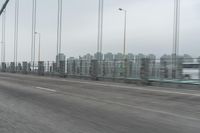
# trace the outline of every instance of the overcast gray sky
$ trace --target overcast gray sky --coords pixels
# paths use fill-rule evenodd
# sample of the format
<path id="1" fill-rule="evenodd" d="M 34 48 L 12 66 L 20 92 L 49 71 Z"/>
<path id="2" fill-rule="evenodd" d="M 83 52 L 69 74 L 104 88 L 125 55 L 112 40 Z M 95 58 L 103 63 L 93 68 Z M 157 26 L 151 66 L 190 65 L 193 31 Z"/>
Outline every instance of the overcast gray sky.
<path id="1" fill-rule="evenodd" d="M 127 52 L 135 54 L 141 53 L 148 54 L 152 53 L 159 56 L 163 54 L 169 54 L 172 52 L 173 24 L 173 18 L 174 0 L 105 0 L 103 42 L 103 53 L 110 52 L 117 53 L 122 52 L 123 44 L 123 14 L 117 10 L 120 6 L 128 11 L 127 30 Z M 83 55 L 87 53 L 92 53 L 96 52 L 97 42 L 97 22 L 98 0 L 63 0 L 63 8 L 62 51 L 67 57 Z M 180 46 L 180 53 L 187 53 L 196 57 L 199 56 L 200 44 L 200 0 L 181 0 L 181 13 Z M 37 31 L 41 33 L 41 44 L 42 60 L 55 60 L 56 51 L 57 4 L 57 0 L 38 0 L 37 23 Z M 30 60 L 31 34 L 31 22 L 32 0 L 20 0 L 19 38 L 19 61 L 26 60 Z M 11 0 L 7 8 L 6 25 L 6 61 L 12 61 L 13 57 L 14 37 L 14 0 Z"/>

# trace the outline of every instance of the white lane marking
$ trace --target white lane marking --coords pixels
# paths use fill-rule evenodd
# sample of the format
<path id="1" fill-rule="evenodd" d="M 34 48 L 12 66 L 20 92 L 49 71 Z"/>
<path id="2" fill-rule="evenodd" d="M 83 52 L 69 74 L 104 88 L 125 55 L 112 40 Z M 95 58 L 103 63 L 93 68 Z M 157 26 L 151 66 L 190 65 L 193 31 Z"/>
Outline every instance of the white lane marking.
<path id="1" fill-rule="evenodd" d="M 115 104 L 121 106 L 131 107 L 137 109 L 145 111 L 149 111 L 150 112 L 163 114 L 167 115 L 181 118 L 186 119 L 198 121 L 200 121 L 200 119 L 188 116 L 186 116 L 174 113 L 158 110 L 148 108 L 139 106 L 132 105 L 116 102 L 115 102 L 108 100 L 99 100 L 98 98 L 85 96 L 72 93 L 66 92 L 62 93 L 64 94 L 74 96 L 86 99 L 90 99 L 94 100 L 98 102 L 102 102 L 110 104 Z M 70 83 L 75 83 L 88 84 L 101 86 L 110 87 L 125 88 L 130 89 L 141 90 L 153 92 L 159 92 L 172 94 L 176 94 L 187 95 L 200 97 L 200 94 L 185 93 L 172 91 L 158 90 L 148 88 L 148 89 L 136 87 L 127 86 L 117 85 L 105 84 L 99 83 L 83 82 L 79 81 L 65 80 L 61 80 L 63 81 L 72 82 Z M 34 87 L 41 90 L 43 90 L 53 92 L 57 92 L 57 91 L 52 89 L 41 87 Z M 66 94 L 67 93 L 69 94 Z"/>
<path id="2" fill-rule="evenodd" d="M 41 87 L 36 87 L 36 88 L 41 90 L 53 92 L 57 92 L 57 91 L 52 89 Z"/>
<path id="3" fill-rule="evenodd" d="M 61 81 L 65 81 L 73 83 L 77 83 L 86 84 L 95 85 L 107 87 L 111 87 L 122 88 L 131 89 L 144 91 L 153 92 L 157 92 L 171 94 L 176 94 L 180 95 L 191 96 L 200 97 L 200 94 L 189 93 L 183 92 L 174 91 L 162 90 L 153 89 L 147 88 L 147 89 L 139 87 L 124 86 L 120 85 L 105 84 L 99 83 L 86 82 L 78 81 L 67 80 L 63 80 Z"/>
<path id="4" fill-rule="evenodd" d="M 153 92 L 157 92 L 169 94 L 176 94 L 180 95 L 189 96 L 200 97 L 200 94 L 198 93 L 194 94 L 196 93 L 192 93 L 180 92 L 176 91 L 160 90 L 148 88 L 147 89 L 139 87 L 133 87 L 129 86 L 117 85 L 107 84 L 97 83 L 87 82 L 79 81 L 75 81 L 63 79 L 61 80 L 60 79 L 56 81 L 63 81 L 74 83 L 78 83 L 85 84 L 95 85 L 107 87 L 113 87 L 120 88 L 131 89 L 144 91 Z M 55 80 L 54 78 L 47 78 L 49 79 L 53 80 L 51 79 Z M 0 78 L 2 78 L 1 76 Z"/>
<path id="5" fill-rule="evenodd" d="M 144 107 L 139 106 L 135 106 L 127 104 L 119 103 L 110 101 L 106 101 L 108 102 L 119 105 L 124 106 L 126 106 L 141 110 L 155 113 L 162 114 L 166 115 L 180 118 L 185 119 L 196 121 L 200 121 L 200 119 L 188 116 L 186 116 L 174 113 L 164 111 L 152 109 Z"/>
<path id="6" fill-rule="evenodd" d="M 191 116 L 186 116 L 179 114 L 165 111 L 153 109 L 148 108 L 135 105 L 126 104 L 124 103 L 114 102 L 110 100 L 103 100 L 93 97 L 89 96 L 85 96 L 81 95 L 68 92 L 63 92 L 65 93 L 61 93 L 63 94 L 75 97 L 79 97 L 80 98 L 93 100 L 97 102 L 102 102 L 108 104 L 115 104 L 115 105 L 127 107 L 136 109 L 149 112 L 161 114 L 170 116 L 175 117 L 177 117 L 183 119 L 191 120 L 196 121 L 200 121 L 200 119 L 199 118 L 189 117 Z"/>

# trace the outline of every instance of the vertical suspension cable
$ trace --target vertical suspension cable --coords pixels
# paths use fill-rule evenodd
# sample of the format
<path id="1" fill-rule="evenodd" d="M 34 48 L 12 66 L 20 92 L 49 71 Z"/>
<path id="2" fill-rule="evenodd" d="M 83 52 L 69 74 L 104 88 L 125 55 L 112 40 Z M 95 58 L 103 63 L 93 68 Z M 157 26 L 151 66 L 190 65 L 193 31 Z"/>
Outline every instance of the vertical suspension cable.
<path id="1" fill-rule="evenodd" d="M 59 53 L 61 53 L 61 49 L 62 41 L 62 0 L 60 0 L 60 31 L 59 42 L 60 40 L 59 47 Z"/>
<path id="2" fill-rule="evenodd" d="M 33 0 L 32 15 L 32 35 L 31 50 L 31 62 L 33 63 L 35 60 L 35 41 L 36 35 L 35 37 L 36 27 L 36 3 L 37 5 L 36 0 Z"/>
<path id="3" fill-rule="evenodd" d="M 35 63 L 35 56 L 36 52 L 35 54 L 36 48 L 36 31 L 37 17 L 37 0 L 35 0 L 35 4 L 34 15 L 34 33 L 33 34 L 34 38 L 34 42 L 33 55 L 33 60 Z"/>
<path id="4" fill-rule="evenodd" d="M 176 17 L 177 21 L 177 25 L 176 28 L 177 26 L 176 32 L 177 30 L 177 34 L 176 37 L 177 35 L 176 39 L 177 37 L 176 42 L 177 40 L 176 47 L 176 54 L 179 55 L 179 42 L 180 44 L 179 39 L 180 25 L 180 0 L 177 0 L 177 19 Z"/>
<path id="5" fill-rule="evenodd" d="M 5 26 L 6 20 L 6 10 L 4 10 L 2 16 L 2 38 L 1 45 L 2 43 L 1 48 L 1 62 L 5 62 L 5 49 L 6 51 L 5 44 L 6 46 L 5 41 L 5 32 L 6 28 L 5 30 L 6 26 L 5 28 L 6 24 Z"/>
<path id="6" fill-rule="evenodd" d="M 33 20 L 34 16 L 33 18 L 34 5 L 34 0 L 32 2 L 32 26 L 31 39 L 31 64 L 33 60 L 33 55 L 32 57 L 33 54 L 33 50 L 32 52 L 33 48 Z"/>
<path id="7" fill-rule="evenodd" d="M 179 50 L 179 35 L 180 21 L 180 0 L 175 0 L 174 3 L 175 7 L 174 5 L 174 25 L 173 40 L 173 54 L 176 54 L 174 55 L 178 54 Z"/>
<path id="8" fill-rule="evenodd" d="M 62 43 L 61 45 L 62 41 L 62 0 L 58 0 L 58 9 L 57 20 L 58 18 L 57 23 L 57 54 L 56 58 L 57 62 L 57 66 L 59 69 L 60 65 L 60 59 L 61 47 Z"/>
<path id="9" fill-rule="evenodd" d="M 179 54 L 179 38 L 180 22 L 180 0 L 174 0 L 174 20 L 173 35 L 173 45 L 172 60 L 172 71 L 175 71 L 175 75 L 177 70 L 177 67 L 176 69 L 177 65 L 177 58 Z"/>
<path id="10" fill-rule="evenodd" d="M 104 13 L 103 15 L 104 7 L 104 0 L 102 0 L 101 7 L 101 29 L 100 42 L 100 60 L 102 60 L 102 52 L 103 38 L 103 21 Z"/>
<path id="11" fill-rule="evenodd" d="M 15 26 L 14 37 L 14 59 L 15 65 L 17 65 L 18 57 L 18 25 L 19 11 L 19 0 L 15 0 L 15 24 L 14 28 Z"/>
<path id="12" fill-rule="evenodd" d="M 61 46 L 62 34 L 61 36 L 62 32 L 62 0 L 58 0 L 58 9 L 57 20 L 58 18 L 57 23 L 57 55 L 61 53 Z"/>
<path id="13" fill-rule="evenodd" d="M 100 16 L 101 12 L 100 14 L 101 10 L 101 0 L 99 0 L 98 9 L 98 28 L 97 41 L 97 54 L 99 53 L 100 49 Z M 99 55 L 97 55 L 97 56 L 98 56 Z"/>
<path id="14" fill-rule="evenodd" d="M 102 50 L 102 46 L 103 32 L 103 16 L 104 4 L 104 0 L 99 0 L 98 15 L 98 30 L 97 45 L 97 59 L 99 60 L 101 58 Z"/>
<path id="15" fill-rule="evenodd" d="M 57 57 L 59 53 L 59 20 L 60 8 L 59 10 L 60 6 L 60 0 L 58 0 L 58 6 L 57 19 Z"/>

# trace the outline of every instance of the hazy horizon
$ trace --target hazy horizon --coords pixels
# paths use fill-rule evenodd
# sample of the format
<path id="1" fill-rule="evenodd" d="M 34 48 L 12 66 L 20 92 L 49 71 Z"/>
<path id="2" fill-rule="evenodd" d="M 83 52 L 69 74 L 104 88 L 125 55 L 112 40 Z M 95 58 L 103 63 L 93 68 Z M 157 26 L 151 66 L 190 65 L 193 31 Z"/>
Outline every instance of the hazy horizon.
<path id="1" fill-rule="evenodd" d="M 127 20 L 127 53 L 131 53 L 136 54 L 141 53 L 146 54 L 155 54 L 156 56 L 160 56 L 164 54 L 171 54 L 172 50 L 174 7 L 174 0 L 127 0 L 108 0 L 104 2 L 104 17 L 103 40 L 103 53 L 111 52 L 116 53 L 122 52 L 123 44 L 123 14 L 117 10 L 120 6 L 128 11 Z M 95 53 L 97 50 L 97 22 L 98 0 L 63 0 L 63 18 L 62 41 L 62 52 L 68 57 L 78 57 L 88 53 Z M 180 40 L 180 54 L 188 54 L 194 57 L 200 56 L 199 51 L 200 38 L 198 36 L 200 33 L 200 16 L 199 14 L 200 0 L 194 0 L 190 1 L 186 0 L 181 0 L 181 17 Z M 37 26 L 36 30 L 41 33 L 41 60 L 55 60 L 56 52 L 57 4 L 57 0 L 41 1 L 37 0 Z M 32 0 L 20 0 L 19 33 L 19 49 L 18 60 L 22 61 L 26 60 L 30 61 L 31 43 L 31 24 Z M 7 8 L 6 25 L 6 61 L 13 61 L 14 37 L 14 1 L 11 0 Z M 36 38 L 36 46 L 38 45 L 38 38 Z M 36 47 L 36 56 L 38 51 Z"/>

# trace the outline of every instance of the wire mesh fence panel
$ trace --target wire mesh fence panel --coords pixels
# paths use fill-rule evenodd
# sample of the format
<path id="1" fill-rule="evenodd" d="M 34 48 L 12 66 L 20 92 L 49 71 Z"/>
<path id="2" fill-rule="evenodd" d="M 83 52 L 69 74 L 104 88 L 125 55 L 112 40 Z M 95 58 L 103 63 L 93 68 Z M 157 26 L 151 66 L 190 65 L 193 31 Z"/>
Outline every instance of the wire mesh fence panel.
<path id="1" fill-rule="evenodd" d="M 91 63 L 90 65 L 91 61 L 89 60 L 67 60 L 67 67 L 66 71 L 67 69 L 67 73 L 68 75 L 77 76 L 89 76 L 90 74 L 90 67 Z"/>
<path id="2" fill-rule="evenodd" d="M 114 67 L 115 65 L 113 61 L 104 61 L 103 64 L 103 77 L 109 78 L 113 78 L 114 72 Z"/>
<path id="3" fill-rule="evenodd" d="M 81 68 L 81 75 L 85 76 L 89 76 L 90 74 L 91 61 L 89 60 L 81 60 L 82 63 Z"/>
<path id="4" fill-rule="evenodd" d="M 41 62 L 19 62 L 15 63 L 13 62 L 9 62 L 1 63 L 0 66 L 1 72 L 6 72 L 30 74 L 37 74 L 42 72 L 45 75 L 56 75 L 61 74 L 65 74 L 73 76 L 84 76 L 91 77 L 93 72 L 91 71 L 97 71 L 97 77 L 119 79 L 117 78 L 140 79 L 141 81 L 141 76 L 144 76 L 142 72 L 145 67 L 143 65 L 142 59 L 136 58 L 138 59 L 114 60 L 107 60 L 97 61 L 97 65 L 92 64 L 91 60 L 81 60 L 77 59 L 64 61 L 59 64 L 55 62 L 51 61 Z M 179 83 L 183 83 L 200 84 L 200 58 L 194 58 L 189 60 L 184 58 L 179 57 L 174 60 L 172 58 L 150 59 L 146 60 L 148 65 L 148 70 L 145 70 L 148 74 L 144 75 L 150 80 L 173 82 Z M 93 67 L 98 67 L 96 68 L 91 68 Z"/>

